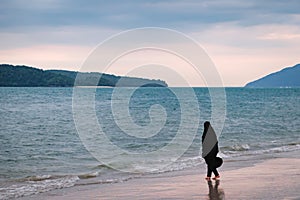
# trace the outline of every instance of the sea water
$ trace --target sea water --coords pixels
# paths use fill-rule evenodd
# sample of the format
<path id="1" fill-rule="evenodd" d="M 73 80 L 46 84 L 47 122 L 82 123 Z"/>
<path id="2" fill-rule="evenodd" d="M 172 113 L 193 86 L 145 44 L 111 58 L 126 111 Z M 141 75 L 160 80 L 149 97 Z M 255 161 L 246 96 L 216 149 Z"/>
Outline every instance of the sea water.
<path id="1" fill-rule="evenodd" d="M 86 147 L 77 131 L 74 119 L 74 105 L 73 88 L 0 88 L 0 199 L 7 199 L 30 195 L 67 187 L 88 184 L 100 184 L 120 182 L 145 175 L 140 172 L 142 167 L 148 167 L 147 171 L 154 174 L 187 169 L 197 166 L 204 167 L 201 155 L 201 138 L 204 121 L 211 120 L 211 116 L 213 107 L 209 88 L 193 88 L 197 98 L 199 109 L 199 118 L 196 131 L 193 138 L 187 138 L 193 141 L 180 158 L 170 161 L 168 154 L 164 154 L 148 163 L 146 157 L 142 166 L 136 164 L 131 166 L 129 158 L 121 155 L 109 165 L 93 157 Z M 273 155 L 283 152 L 295 152 L 300 150 L 300 89 L 293 89 L 289 88 L 277 89 L 226 88 L 226 116 L 218 116 L 225 119 L 224 126 L 219 135 L 220 156 L 226 161 L 238 162 L 239 159 L 253 159 L 256 155 L 261 156 Z M 90 140 L 96 145 L 114 145 L 122 149 L 126 152 L 140 154 L 156 151 L 166 146 L 176 138 L 182 122 L 186 116 L 182 116 L 182 100 L 186 104 L 192 103 L 192 96 L 186 95 L 183 99 L 179 99 L 173 91 L 184 93 L 189 89 L 185 88 L 154 88 L 137 88 L 128 100 L 128 116 L 118 115 L 118 111 L 124 109 L 122 97 L 113 98 L 114 88 L 98 88 L 92 90 L 95 92 L 93 105 L 97 119 L 103 131 L 111 143 Z M 148 127 L 151 133 L 152 128 L 155 134 L 148 137 L 140 138 L 130 135 L 130 130 L 136 126 L 145 127 L 153 122 L 155 118 L 164 120 L 162 125 L 159 119 L 155 122 L 163 127 Z M 160 105 L 159 109 L 163 108 L 163 112 L 150 112 L 152 105 Z M 171 146 L 171 151 L 181 150 L 180 144 Z M 123 117 L 122 129 L 116 121 L 116 116 L 121 121 Z M 127 88 L 119 88 L 124 93 L 131 91 Z M 92 88 L 82 88 L 83 94 Z M 194 121 L 190 120 L 190 126 L 195 127 Z M 89 118 L 83 118 L 83 125 L 85 119 L 88 125 Z M 131 173 L 127 171 L 136 171 L 140 173 Z M 195 116 L 187 116 L 191 119 Z M 189 131 L 188 125 L 185 131 Z M 213 127 L 218 125 L 212 123 Z M 106 156 L 109 159 L 109 152 Z M 111 106 L 115 106 L 113 111 Z"/>

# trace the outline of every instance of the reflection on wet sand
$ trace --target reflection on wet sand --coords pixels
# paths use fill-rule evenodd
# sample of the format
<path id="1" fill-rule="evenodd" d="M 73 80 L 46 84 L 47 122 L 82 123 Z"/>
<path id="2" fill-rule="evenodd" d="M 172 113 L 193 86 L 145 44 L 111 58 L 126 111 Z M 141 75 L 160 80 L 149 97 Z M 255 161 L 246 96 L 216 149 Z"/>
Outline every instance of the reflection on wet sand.
<path id="1" fill-rule="evenodd" d="M 211 200 L 224 200 L 225 198 L 225 194 L 223 189 L 221 188 L 219 188 L 220 180 L 216 180 L 214 186 L 211 180 L 209 180 L 208 182 L 207 180 L 209 190 L 208 199 Z"/>

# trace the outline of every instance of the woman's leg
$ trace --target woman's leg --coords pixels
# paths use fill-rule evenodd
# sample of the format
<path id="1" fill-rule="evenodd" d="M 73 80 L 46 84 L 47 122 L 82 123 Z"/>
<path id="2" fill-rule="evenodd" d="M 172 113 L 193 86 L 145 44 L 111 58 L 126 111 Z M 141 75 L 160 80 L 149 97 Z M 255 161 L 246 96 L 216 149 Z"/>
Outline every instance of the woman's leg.
<path id="1" fill-rule="evenodd" d="M 212 171 L 211 167 L 209 166 L 211 165 L 207 165 L 207 177 L 211 177 Z"/>
<path id="2" fill-rule="evenodd" d="M 212 171 L 216 177 L 220 175 L 219 174 L 216 168 L 213 168 Z"/>

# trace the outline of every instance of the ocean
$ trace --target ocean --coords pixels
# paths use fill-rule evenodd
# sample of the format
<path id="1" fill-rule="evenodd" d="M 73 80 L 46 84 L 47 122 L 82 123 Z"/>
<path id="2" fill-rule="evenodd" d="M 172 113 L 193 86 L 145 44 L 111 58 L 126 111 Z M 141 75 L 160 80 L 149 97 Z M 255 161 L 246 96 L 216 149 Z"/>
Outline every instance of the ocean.
<path id="1" fill-rule="evenodd" d="M 74 88 L 8 88 L 0 88 L 0 199 L 9 199 L 41 193 L 52 190 L 90 184 L 111 184 L 126 181 L 149 174 L 153 175 L 188 169 L 196 167 L 205 168 L 204 162 L 201 156 L 201 138 L 204 121 L 212 121 L 219 138 L 220 155 L 224 160 L 224 165 L 228 162 L 237 162 L 242 159 L 254 160 L 257 156 L 266 157 L 285 152 L 296 152 L 300 150 L 300 88 L 257 89 L 251 88 L 225 88 L 225 107 L 221 108 L 215 105 L 210 96 L 216 88 L 139 88 L 135 90 L 128 88 L 77 88 L 77 94 L 81 94 L 82 100 L 74 99 Z M 213 115 L 214 109 L 223 109 L 220 115 Z M 192 90 L 196 96 L 189 95 Z M 97 135 L 97 131 L 103 133 Z M 91 120 L 92 115 L 95 119 Z"/>

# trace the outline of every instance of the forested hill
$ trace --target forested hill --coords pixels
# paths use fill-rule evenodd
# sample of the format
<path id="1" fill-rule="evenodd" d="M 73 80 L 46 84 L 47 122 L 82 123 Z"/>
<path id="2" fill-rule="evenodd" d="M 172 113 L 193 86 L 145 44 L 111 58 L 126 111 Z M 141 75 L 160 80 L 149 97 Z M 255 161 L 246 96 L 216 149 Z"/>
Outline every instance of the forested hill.
<path id="1" fill-rule="evenodd" d="M 246 85 L 245 87 L 256 87 L 254 88 L 261 87 L 259 88 L 265 87 L 269 87 L 273 88 L 276 87 L 280 87 L 284 88 L 289 87 L 293 88 L 294 87 L 300 87 L 300 64 L 297 64 L 296 66 L 290 67 L 285 68 L 280 71 L 273 73 L 254 81 L 247 84 Z"/>
<path id="2" fill-rule="evenodd" d="M 150 87 L 167 87 L 167 85 L 164 81 L 160 80 L 153 80 L 141 78 L 127 77 L 115 76 L 115 75 L 93 72 L 89 73 L 85 73 L 73 71 L 59 70 L 44 70 L 27 66 L 17 66 L 6 64 L 0 64 L 0 87 L 73 87 L 75 80 L 76 76 L 80 73 L 80 81 L 76 81 L 76 86 L 95 86 L 95 82 L 98 82 L 97 86 L 126 87 L 133 87 L 137 86 Z M 101 77 L 100 80 L 98 81 L 99 77 Z M 121 78 L 121 80 L 118 84 L 118 82 Z"/>

